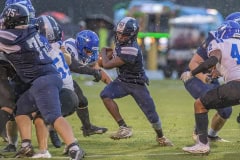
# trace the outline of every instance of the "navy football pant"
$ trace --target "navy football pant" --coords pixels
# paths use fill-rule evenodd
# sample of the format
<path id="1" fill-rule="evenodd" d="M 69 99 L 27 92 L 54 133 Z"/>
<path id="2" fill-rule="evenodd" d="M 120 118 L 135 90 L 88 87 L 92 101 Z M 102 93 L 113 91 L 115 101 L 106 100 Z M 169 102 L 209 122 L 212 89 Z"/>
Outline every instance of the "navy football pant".
<path id="1" fill-rule="evenodd" d="M 130 95 L 132 96 L 147 118 L 148 119 L 150 123 L 156 123 L 160 120 L 155 108 L 155 105 L 151 96 L 146 86 L 144 85 L 135 84 L 131 83 L 122 82 L 117 79 L 111 83 L 107 85 L 101 93 L 100 95 L 102 99 L 107 98 L 113 99 L 125 97 L 125 96 Z"/>
<path id="2" fill-rule="evenodd" d="M 216 80 L 212 82 L 214 83 L 208 84 L 203 83 L 200 79 L 199 79 L 195 77 L 189 80 L 184 84 L 186 89 L 191 95 L 194 99 L 196 99 L 204 95 L 210 90 L 216 88 L 220 85 L 218 81 Z M 217 108 L 217 110 L 218 113 L 222 118 L 227 119 L 231 116 L 232 111 L 232 107 L 222 108 L 221 107 Z M 208 98 L 210 98 L 209 96 Z"/>
<path id="3" fill-rule="evenodd" d="M 21 95 L 17 102 L 17 106 L 16 115 L 28 115 L 36 111 L 40 111 L 41 114 L 44 120 L 49 124 L 53 124 L 56 119 L 61 116 L 61 110 L 59 96 L 59 90 L 60 92 L 62 86 L 62 82 L 61 78 L 57 75 L 54 74 L 50 75 L 42 76 L 33 81 L 32 86 L 25 92 Z"/>

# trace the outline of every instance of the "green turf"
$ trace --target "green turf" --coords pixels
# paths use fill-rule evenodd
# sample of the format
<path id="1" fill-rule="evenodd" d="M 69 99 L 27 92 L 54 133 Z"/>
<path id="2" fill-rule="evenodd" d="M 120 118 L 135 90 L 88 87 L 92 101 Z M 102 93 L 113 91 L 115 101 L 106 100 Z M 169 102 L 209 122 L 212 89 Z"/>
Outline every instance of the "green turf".
<path id="1" fill-rule="evenodd" d="M 240 136 L 239 125 L 236 121 L 236 118 L 240 111 L 240 106 L 235 106 L 233 110 L 233 114 L 219 134 L 222 137 L 232 142 L 228 143 L 211 143 L 211 153 L 207 156 L 200 156 L 190 155 L 182 152 L 181 148 L 187 145 L 192 145 L 193 143 L 191 136 L 194 124 L 193 107 L 193 103 L 194 101 L 186 91 L 181 81 L 177 80 L 169 80 L 151 81 L 149 89 L 156 104 L 157 110 L 161 118 L 164 134 L 174 142 L 174 147 L 162 147 L 158 146 L 155 140 L 155 134 L 149 123 L 132 98 L 128 97 L 118 100 L 119 108 L 128 125 L 133 127 L 134 134 L 132 138 L 128 139 L 113 141 L 108 136 L 119 128 L 105 108 L 99 96 L 100 91 L 104 88 L 104 83 L 95 83 L 89 86 L 86 80 L 77 78 L 78 81 L 89 101 L 89 107 L 91 120 L 93 124 L 106 127 L 110 130 L 106 134 L 87 137 L 83 137 L 80 128 L 81 124 L 76 115 L 67 118 L 72 125 L 76 137 L 79 141 L 81 146 L 87 153 L 86 160 L 91 160 L 95 159 L 100 160 L 184 160 L 202 159 L 213 160 L 235 160 L 240 158 Z M 58 149 L 54 148 L 49 141 L 49 150 L 53 156 L 54 159 L 67 159 L 62 156 L 63 147 Z M 37 149 L 37 144 L 34 132 L 33 130 L 33 144 Z M 208 113 L 210 118 L 216 112 L 212 110 Z M 4 147 L 5 143 L 0 141 L 0 147 Z M 13 154 L 8 154 L 7 157 L 13 156 Z"/>

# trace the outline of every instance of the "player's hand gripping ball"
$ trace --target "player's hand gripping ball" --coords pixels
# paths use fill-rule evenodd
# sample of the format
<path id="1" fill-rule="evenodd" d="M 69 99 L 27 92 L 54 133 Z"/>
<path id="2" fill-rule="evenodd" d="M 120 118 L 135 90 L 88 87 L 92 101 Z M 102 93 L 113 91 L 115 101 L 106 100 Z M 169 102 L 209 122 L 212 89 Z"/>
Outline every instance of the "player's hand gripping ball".
<path id="1" fill-rule="evenodd" d="M 109 60 L 111 60 L 112 59 L 114 55 L 113 54 L 113 49 L 109 47 L 104 47 L 103 49 L 102 47 L 100 54 L 99 52 L 98 61 L 98 65 L 101 67 L 103 67 L 102 60 L 102 54 L 103 50 L 106 50 L 106 53 Z"/>

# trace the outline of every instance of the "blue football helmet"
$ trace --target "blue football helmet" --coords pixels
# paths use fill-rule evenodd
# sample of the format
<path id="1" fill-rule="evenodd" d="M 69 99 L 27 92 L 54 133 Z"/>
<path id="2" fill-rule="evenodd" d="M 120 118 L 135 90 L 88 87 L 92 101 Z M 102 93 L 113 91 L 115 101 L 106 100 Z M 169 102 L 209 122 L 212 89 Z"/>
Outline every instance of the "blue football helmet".
<path id="1" fill-rule="evenodd" d="M 35 10 L 31 2 L 31 0 L 6 0 L 5 5 L 5 7 L 12 4 L 19 3 L 27 7 L 27 8 L 29 12 L 29 22 L 30 24 L 34 24 L 36 19 L 35 18 Z"/>
<path id="2" fill-rule="evenodd" d="M 227 20 L 232 20 L 238 22 L 240 25 L 240 12 L 234 12 L 230 14 L 224 19 Z"/>
<path id="3" fill-rule="evenodd" d="M 58 41 L 62 41 L 62 30 L 60 26 L 52 16 L 47 15 L 43 15 L 39 17 L 38 17 L 36 21 L 37 26 L 38 24 L 40 34 L 47 38 L 50 43 L 56 42 Z"/>
<path id="4" fill-rule="evenodd" d="M 1 14 L 1 21 L 3 28 L 8 29 L 12 29 L 16 27 L 16 26 L 27 25 L 29 22 L 29 13 L 27 8 L 23 5 L 17 3 L 10 5 L 6 6 Z"/>
<path id="5" fill-rule="evenodd" d="M 226 20 L 228 21 L 224 21 L 217 30 L 217 38 L 221 39 L 225 39 L 235 37 L 240 37 L 240 24 L 235 21 L 231 20 Z"/>
<path id="6" fill-rule="evenodd" d="M 136 41 L 138 32 L 139 30 L 139 25 L 136 19 L 131 17 L 126 17 L 122 19 L 118 22 L 118 23 L 115 29 L 115 43 L 118 44 L 122 45 L 123 44 L 128 44 L 133 42 Z M 117 34 L 121 34 L 125 36 L 129 36 L 128 37 L 126 40 L 122 41 L 119 40 L 117 36 Z"/>
<path id="7" fill-rule="evenodd" d="M 79 57 L 80 60 L 86 64 L 94 62 L 98 59 L 99 47 L 99 39 L 98 35 L 94 32 L 89 30 L 84 30 L 78 33 L 77 32 L 76 39 L 76 45 Z"/>

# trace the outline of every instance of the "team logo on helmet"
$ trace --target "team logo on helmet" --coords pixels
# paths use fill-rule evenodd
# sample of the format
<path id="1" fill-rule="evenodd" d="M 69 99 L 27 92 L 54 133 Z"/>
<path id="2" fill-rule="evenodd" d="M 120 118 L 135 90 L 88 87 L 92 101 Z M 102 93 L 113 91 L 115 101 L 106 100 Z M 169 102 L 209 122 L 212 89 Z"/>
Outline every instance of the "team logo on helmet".
<path id="1" fill-rule="evenodd" d="M 133 23 L 133 26 L 135 32 L 137 29 L 137 27 L 135 23 Z"/>
<path id="2" fill-rule="evenodd" d="M 123 32 L 123 31 L 125 27 L 125 23 L 123 22 L 121 22 L 118 24 L 117 31 L 122 32 Z"/>

